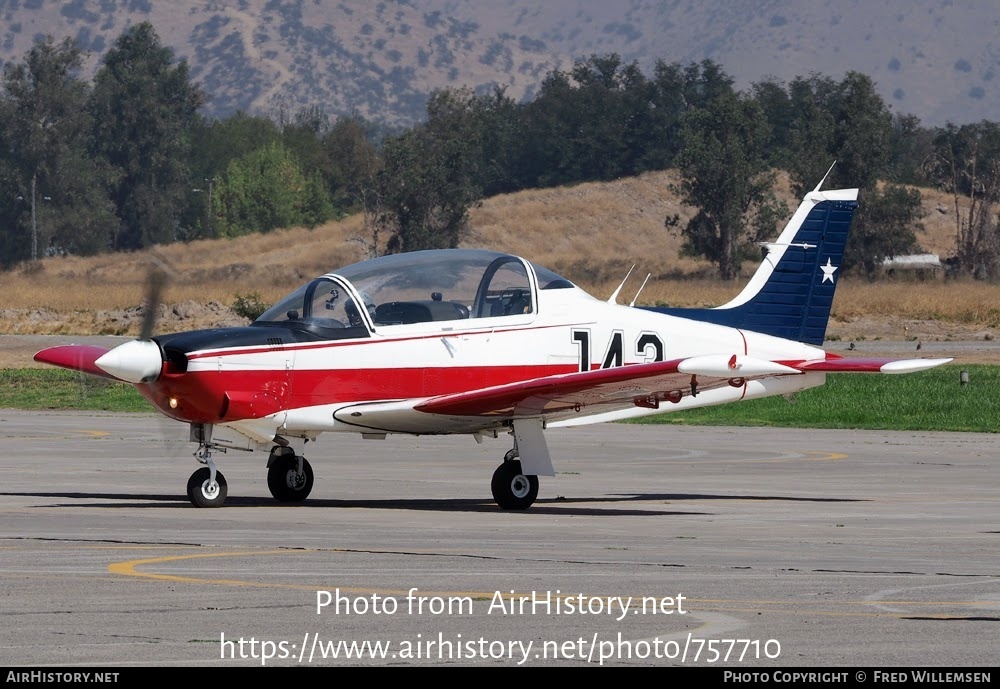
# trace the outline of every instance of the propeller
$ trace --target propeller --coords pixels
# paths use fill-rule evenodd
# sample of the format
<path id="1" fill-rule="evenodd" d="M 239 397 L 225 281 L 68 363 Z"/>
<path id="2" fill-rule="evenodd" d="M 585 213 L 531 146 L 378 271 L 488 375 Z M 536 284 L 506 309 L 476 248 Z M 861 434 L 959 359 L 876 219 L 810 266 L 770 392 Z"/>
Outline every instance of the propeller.
<path id="1" fill-rule="evenodd" d="M 108 384 L 92 378 L 96 376 L 121 382 L 152 382 L 162 369 L 162 356 L 158 344 L 152 340 L 163 296 L 169 282 L 177 278 L 177 274 L 161 256 L 150 256 L 151 265 L 146 277 L 146 287 L 139 339 L 128 341 L 110 350 L 105 347 L 91 344 L 75 344 L 50 347 L 35 354 L 36 361 L 72 370 L 78 372 L 79 394 L 82 399 L 89 395 L 95 386 Z M 148 441 L 162 443 L 163 451 L 151 453 L 157 457 L 174 458 L 188 454 L 186 448 L 188 437 L 186 429 L 164 415 L 157 414 L 154 423 L 159 432 L 151 433 Z"/>
<path id="2" fill-rule="evenodd" d="M 165 266 L 162 261 L 154 257 L 157 264 L 147 277 L 145 304 L 139 339 L 144 341 L 151 340 L 162 298 L 163 291 L 168 280 Z"/>
<path id="3" fill-rule="evenodd" d="M 136 384 L 152 382 L 159 376 L 163 365 L 163 357 L 159 345 L 152 339 L 163 292 L 168 281 L 168 277 L 172 272 L 166 262 L 155 254 L 150 254 L 150 260 L 155 264 L 147 277 L 142 323 L 138 339 L 123 344 L 109 351 L 95 361 L 96 365 L 104 371 L 120 379 Z"/>

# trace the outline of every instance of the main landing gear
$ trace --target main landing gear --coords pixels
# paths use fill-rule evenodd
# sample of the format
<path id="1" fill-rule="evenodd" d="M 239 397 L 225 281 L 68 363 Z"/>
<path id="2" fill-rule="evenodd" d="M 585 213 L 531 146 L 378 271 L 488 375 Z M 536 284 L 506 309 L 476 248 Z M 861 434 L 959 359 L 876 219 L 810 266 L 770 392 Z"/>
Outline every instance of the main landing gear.
<path id="1" fill-rule="evenodd" d="M 503 463 L 497 467 L 492 477 L 491 488 L 494 499 L 499 507 L 506 510 L 524 510 L 530 507 L 537 497 L 539 486 L 538 476 L 534 475 L 523 475 L 520 461 L 516 449 L 512 449 L 506 453 Z"/>
<path id="2" fill-rule="evenodd" d="M 271 451 L 267 464 L 268 470 L 267 479 L 268 487 L 273 497 L 280 502 L 300 502 L 306 499 L 313 487 L 314 477 L 313 471 L 308 461 L 301 455 L 297 456 L 292 448 L 275 446 Z"/>

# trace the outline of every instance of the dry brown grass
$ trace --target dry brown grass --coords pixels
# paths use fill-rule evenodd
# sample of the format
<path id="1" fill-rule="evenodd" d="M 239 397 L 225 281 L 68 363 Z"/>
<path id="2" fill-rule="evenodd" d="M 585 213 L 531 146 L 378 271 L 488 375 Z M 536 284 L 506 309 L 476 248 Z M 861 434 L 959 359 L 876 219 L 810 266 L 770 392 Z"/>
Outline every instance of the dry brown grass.
<path id="1" fill-rule="evenodd" d="M 59 257 L 43 259 L 36 267 L 24 266 L 0 274 L 0 308 L 20 309 L 39 308 L 63 312 L 126 308 L 138 306 L 145 296 L 145 279 L 156 266 L 166 265 L 170 278 L 164 298 L 167 302 L 196 301 L 206 303 L 213 300 L 230 304 L 236 295 L 256 291 L 266 299 L 276 299 L 305 281 L 334 267 L 359 260 L 362 256 L 361 245 L 349 240 L 360 232 L 361 218 L 352 218 L 311 230 L 297 228 L 233 239 L 206 240 L 163 246 L 150 251 L 89 257 Z"/>
<path id="2" fill-rule="evenodd" d="M 151 251 L 90 257 L 50 258 L 0 274 L 0 332 L 87 334 L 94 332 L 134 333 L 135 323 L 109 328 L 96 313 L 137 307 L 143 301 L 145 276 L 158 261 L 170 267 L 172 277 L 163 299 L 170 304 L 187 302 L 232 304 L 237 294 L 257 293 L 271 303 L 309 278 L 363 258 L 361 217 L 356 216 L 311 230 L 299 228 L 234 239 L 207 240 L 161 247 Z M 666 171 L 610 182 L 529 191 L 489 198 L 471 212 L 471 232 L 463 245 L 513 252 L 560 272 L 598 296 L 608 297 L 634 263 L 637 267 L 619 300 L 630 301 L 647 273 L 652 274 L 639 303 L 714 307 L 737 295 L 744 280 L 728 284 L 715 280 L 713 267 L 705 261 L 679 257 L 680 236 L 664 226 L 664 218 L 677 213 L 684 223 L 695 210 L 681 205 L 670 187 L 678 181 L 675 172 Z M 844 322 L 865 315 L 945 321 L 992 327 L 1000 325 L 1000 286 L 975 282 L 869 283 L 847 278 L 837 293 L 833 315 Z M 954 238 L 952 200 L 946 194 L 923 188 L 926 229 L 917 235 L 923 249 L 945 256 L 953 252 Z M 787 179 L 782 179 L 778 192 L 792 210 L 798 201 L 791 196 Z M 202 327 L 207 323 L 191 322 L 183 327 Z M 748 275 L 756 266 L 746 265 L 744 272 Z"/>

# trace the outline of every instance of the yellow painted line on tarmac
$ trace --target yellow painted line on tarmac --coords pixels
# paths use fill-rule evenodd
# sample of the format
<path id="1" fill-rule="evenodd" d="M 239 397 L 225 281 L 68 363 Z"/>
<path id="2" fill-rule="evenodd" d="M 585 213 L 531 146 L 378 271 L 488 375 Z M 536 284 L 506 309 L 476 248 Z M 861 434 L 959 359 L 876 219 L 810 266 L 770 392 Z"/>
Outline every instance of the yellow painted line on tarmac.
<path id="1" fill-rule="evenodd" d="M 814 457 L 808 458 L 811 461 L 816 461 L 839 460 L 848 458 L 848 454 L 844 453 L 828 452 L 806 452 L 807 455 L 818 455 Z"/>
<path id="2" fill-rule="evenodd" d="M 80 433 L 93 438 L 98 438 L 108 436 L 111 434 L 107 431 L 95 430 L 76 430 L 70 432 Z"/>
<path id="3" fill-rule="evenodd" d="M 748 459 L 733 458 L 729 459 L 718 458 L 712 459 L 690 458 L 681 458 L 671 459 L 672 462 L 681 463 L 704 464 L 739 464 L 762 463 L 784 463 L 806 461 L 832 461 L 846 459 L 850 455 L 843 453 L 831 452 L 805 451 L 799 456 L 791 457 Z"/>
<path id="4" fill-rule="evenodd" d="M 767 612 L 787 615 L 804 616 L 839 617 L 882 618 L 887 617 L 901 619 L 914 617 L 917 613 L 909 612 L 867 611 L 838 611 L 803 609 L 781 609 Z M 757 614 L 761 613 L 760 609 L 733 607 L 707 608 L 700 608 L 688 611 L 695 615 L 698 611 L 727 612 L 733 612 Z M 945 613 L 919 613 L 920 618 L 930 618 L 942 620 L 956 619 L 961 620 L 968 616 Z M 940 606 L 946 603 L 932 603 Z"/>
<path id="5" fill-rule="evenodd" d="M 253 552 L 242 552 L 206 553 L 142 559 L 113 563 L 108 566 L 108 572 L 115 574 L 178 583 L 205 584 L 220 584 L 247 587 L 314 591 L 321 587 L 315 585 L 253 582 L 233 579 L 217 579 L 150 573 L 138 571 L 137 567 L 192 559 L 270 555 L 336 552 L 353 552 L 348 550 L 337 549 L 317 550 L 296 549 Z M 414 594 L 425 598 L 440 596 L 469 597 L 475 599 L 493 599 L 498 591 L 433 591 L 421 589 Z M 412 589 L 378 589 L 367 587 L 342 587 L 336 587 L 339 592 L 357 595 L 408 596 Z M 508 599 L 530 596 L 530 593 L 501 593 L 501 598 Z M 564 593 L 553 597 L 563 599 L 576 598 L 577 594 Z M 611 596 L 585 596 L 589 598 L 608 598 Z"/>
<path id="6" fill-rule="evenodd" d="M 834 461 L 848 458 L 848 455 L 844 453 L 830 452 L 804 451 L 801 457 L 788 457 L 772 459 L 748 460 L 743 460 L 749 463 L 783 463 L 805 461 Z"/>
<path id="7" fill-rule="evenodd" d="M 161 574 L 138 571 L 137 567 L 194 559 L 275 555 L 332 552 L 352 552 L 347 550 L 332 549 L 323 551 L 300 549 L 292 550 L 291 549 L 251 552 L 241 552 L 205 553 L 133 560 L 109 564 L 108 571 L 114 574 L 178 583 L 205 584 L 219 584 L 242 587 L 271 588 L 314 591 L 321 587 L 314 585 L 255 582 L 233 579 L 218 579 Z M 409 590 L 378 589 L 353 587 L 336 587 L 340 592 L 358 595 L 375 594 L 386 596 L 405 596 L 409 594 Z M 495 592 L 434 592 L 421 590 L 419 594 L 426 597 L 438 595 L 465 596 L 491 598 Z"/>
<path id="8" fill-rule="evenodd" d="M 190 547 L 178 544 L 133 544 L 123 543 L 121 544 L 107 544 L 85 545 L 76 546 L 83 550 L 91 549 L 96 550 L 170 550 L 175 551 L 180 547 Z"/>
<path id="9" fill-rule="evenodd" d="M 315 588 L 285 584 L 271 584 L 225 579 L 211 579 L 152 573 L 138 571 L 136 568 L 146 565 L 159 564 L 196 559 L 269 555 L 300 553 L 306 551 L 288 550 L 272 550 L 274 551 L 246 552 L 205 553 L 132 560 L 110 564 L 107 569 L 110 573 L 127 576 L 131 576 L 155 580 L 199 584 L 219 584 L 268 588 L 289 588 L 293 589 L 308 588 Z"/>
<path id="10" fill-rule="evenodd" d="M 785 457 L 769 459 L 721 460 L 724 462 L 733 463 L 785 463 L 807 461 L 834 461 L 848 458 L 848 455 L 844 453 L 828 452 L 806 451 L 801 453 L 803 456 L 793 457 Z"/>
<path id="11" fill-rule="evenodd" d="M 848 604 L 868 607 L 877 606 L 905 605 L 912 606 L 942 606 L 946 605 L 959 606 L 986 607 L 1000 606 L 1000 601 L 989 600 L 983 601 L 924 601 L 890 600 L 880 599 L 876 601 L 868 600 L 834 602 L 839 605 Z M 799 601 L 788 601 L 756 600 L 744 601 L 720 599 L 688 599 L 684 600 L 706 604 L 723 605 L 729 604 L 773 606 L 798 605 Z"/>
<path id="12" fill-rule="evenodd" d="M 9 439 L 26 440 L 77 440 L 79 435 L 84 435 L 90 438 L 102 438 L 111 435 L 109 431 L 78 429 L 64 429 L 63 433 L 76 434 L 74 435 L 19 435 L 17 436 L 9 435 L 2 436 Z"/>

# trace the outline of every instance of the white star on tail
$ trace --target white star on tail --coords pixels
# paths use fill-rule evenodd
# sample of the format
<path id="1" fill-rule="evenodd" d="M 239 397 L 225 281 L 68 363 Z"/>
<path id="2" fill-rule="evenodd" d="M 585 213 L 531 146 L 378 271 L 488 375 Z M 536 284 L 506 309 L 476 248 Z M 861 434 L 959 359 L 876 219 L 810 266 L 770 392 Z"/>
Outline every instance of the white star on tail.
<path id="1" fill-rule="evenodd" d="M 827 264 L 825 266 L 821 266 L 821 270 L 823 271 L 823 277 L 821 283 L 825 282 L 829 280 L 832 284 L 834 281 L 833 275 L 837 268 L 838 267 L 832 266 L 831 260 L 828 256 Z"/>

